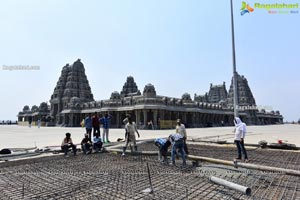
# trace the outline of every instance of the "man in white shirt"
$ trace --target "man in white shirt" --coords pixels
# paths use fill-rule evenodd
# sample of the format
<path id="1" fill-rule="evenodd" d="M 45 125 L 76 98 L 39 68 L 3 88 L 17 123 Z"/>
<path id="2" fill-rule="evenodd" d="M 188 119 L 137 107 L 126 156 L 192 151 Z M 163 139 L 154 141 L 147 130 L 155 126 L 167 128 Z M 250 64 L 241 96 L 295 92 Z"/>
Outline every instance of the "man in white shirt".
<path id="1" fill-rule="evenodd" d="M 186 154 L 189 154 L 186 142 L 187 136 L 186 129 L 184 124 L 182 124 L 180 119 L 177 119 L 176 132 L 177 134 L 178 132 L 181 136 L 182 134 L 184 146 L 184 150 Z"/>
<path id="2" fill-rule="evenodd" d="M 174 133 L 176 134 L 171 134 L 169 137 L 169 141 L 171 142 L 172 146 L 171 156 L 172 160 L 172 165 L 175 165 L 175 154 L 177 154 L 177 148 L 178 150 L 178 151 L 181 155 L 183 162 L 183 166 L 187 165 L 186 164 L 186 161 L 184 149 L 183 136 L 178 133 Z"/>
<path id="3" fill-rule="evenodd" d="M 243 153 L 245 161 L 246 162 L 248 162 L 248 158 L 246 150 L 244 146 L 244 140 L 246 132 L 246 124 L 242 122 L 240 118 L 239 117 L 235 117 L 234 121 L 235 127 L 235 134 L 234 141 L 237 147 L 238 155 L 239 156 L 235 159 L 242 159 L 242 153 Z"/>
<path id="4" fill-rule="evenodd" d="M 102 148 L 103 142 L 102 143 L 100 136 L 99 138 L 100 134 L 101 133 L 96 133 L 94 137 L 93 138 L 93 146 L 94 150 L 98 153 Z"/>
<path id="5" fill-rule="evenodd" d="M 68 150 L 70 148 L 72 148 L 74 156 L 76 156 L 76 150 L 77 152 L 76 145 L 74 145 L 71 138 L 71 134 L 70 133 L 66 133 L 66 137 L 63 140 L 61 145 L 61 149 L 63 150 L 65 156 L 67 156 Z"/>
<path id="6" fill-rule="evenodd" d="M 128 117 L 128 121 L 126 125 L 125 126 L 126 133 L 125 134 L 125 146 L 123 147 L 123 151 L 122 156 L 125 156 L 126 149 L 129 143 L 132 142 L 133 142 L 135 152 L 136 150 L 137 152 L 137 149 L 135 133 L 137 133 L 139 139 L 140 136 L 136 126 L 135 122 L 133 122 L 131 117 Z"/>

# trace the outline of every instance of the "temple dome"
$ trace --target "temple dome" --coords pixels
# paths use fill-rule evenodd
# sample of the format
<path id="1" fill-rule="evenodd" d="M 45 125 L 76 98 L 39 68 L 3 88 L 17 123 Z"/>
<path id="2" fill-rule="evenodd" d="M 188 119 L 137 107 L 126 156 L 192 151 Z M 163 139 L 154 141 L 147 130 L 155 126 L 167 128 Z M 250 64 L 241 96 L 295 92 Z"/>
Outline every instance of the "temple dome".
<path id="1" fill-rule="evenodd" d="M 185 101 L 192 101 L 190 94 L 186 93 L 185 92 L 182 96 L 182 100 Z"/>
<path id="2" fill-rule="evenodd" d="M 143 96 L 147 97 L 151 97 L 152 98 L 156 97 L 156 93 L 154 85 L 153 85 L 149 83 L 150 84 L 148 84 L 144 87 Z"/>
<path id="3" fill-rule="evenodd" d="M 133 77 L 132 76 L 128 76 L 126 81 L 123 86 L 121 93 L 120 93 L 122 97 L 132 96 L 136 96 L 141 94 L 135 82 Z"/>
<path id="4" fill-rule="evenodd" d="M 120 92 L 114 91 L 111 95 L 110 99 L 113 100 L 117 100 L 121 99 L 121 97 L 119 93 Z"/>

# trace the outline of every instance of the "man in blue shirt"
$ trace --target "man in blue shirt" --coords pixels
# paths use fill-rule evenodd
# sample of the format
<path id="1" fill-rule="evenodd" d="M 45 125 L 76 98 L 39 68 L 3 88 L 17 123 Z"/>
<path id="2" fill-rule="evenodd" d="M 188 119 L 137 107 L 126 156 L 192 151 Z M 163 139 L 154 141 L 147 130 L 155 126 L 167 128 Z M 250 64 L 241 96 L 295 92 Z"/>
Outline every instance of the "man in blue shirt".
<path id="1" fill-rule="evenodd" d="M 163 163 L 167 162 L 168 147 L 171 145 L 171 142 L 168 140 L 164 138 L 158 138 L 154 140 L 155 144 L 159 149 L 159 158 L 160 162 L 164 162 Z"/>
<path id="2" fill-rule="evenodd" d="M 85 124 L 86 132 L 88 135 L 91 140 L 92 125 L 92 121 L 91 114 L 89 114 L 85 119 Z"/>
<path id="3" fill-rule="evenodd" d="M 106 112 L 105 116 L 100 119 L 101 124 L 102 122 L 103 128 L 103 134 L 102 136 L 103 140 L 101 140 L 105 143 L 110 143 L 110 142 L 108 138 L 109 134 L 110 122 L 112 116 L 107 113 Z M 106 136 L 106 141 L 105 139 Z"/>

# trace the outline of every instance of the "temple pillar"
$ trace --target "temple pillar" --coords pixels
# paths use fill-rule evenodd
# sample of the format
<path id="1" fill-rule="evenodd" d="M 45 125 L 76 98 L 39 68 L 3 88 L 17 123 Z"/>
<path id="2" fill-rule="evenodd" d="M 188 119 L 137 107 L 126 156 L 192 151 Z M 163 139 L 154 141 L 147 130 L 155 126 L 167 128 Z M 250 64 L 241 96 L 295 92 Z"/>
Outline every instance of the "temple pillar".
<path id="1" fill-rule="evenodd" d="M 70 113 L 69 120 L 69 127 L 73 127 L 73 122 L 74 124 L 73 120 L 75 120 L 73 118 L 74 114 L 72 113 Z"/>
<path id="2" fill-rule="evenodd" d="M 164 110 L 159 110 L 159 116 L 160 120 L 164 120 L 164 116 L 165 112 Z"/>
<path id="3" fill-rule="evenodd" d="M 221 122 L 220 119 L 220 114 L 216 114 L 216 125 L 219 126 Z"/>
<path id="4" fill-rule="evenodd" d="M 155 130 L 157 127 L 157 121 L 158 111 L 157 110 L 153 110 L 153 123 Z"/>
<path id="5" fill-rule="evenodd" d="M 145 127 L 147 127 L 147 110 L 143 110 L 143 118 L 144 122 L 143 122 Z"/>
<path id="6" fill-rule="evenodd" d="M 196 127 L 196 113 L 193 112 L 192 115 L 192 126 L 193 128 Z"/>
<path id="7" fill-rule="evenodd" d="M 207 123 L 210 125 L 212 122 L 212 114 L 208 114 L 207 117 Z"/>
<path id="8" fill-rule="evenodd" d="M 140 110 L 135 110 L 136 122 L 136 123 L 139 129 L 140 127 Z"/>
<path id="9" fill-rule="evenodd" d="M 212 115 L 211 118 L 212 116 L 211 122 L 212 120 L 212 124 L 215 124 L 217 120 L 217 115 L 216 114 L 212 114 Z"/>
<path id="10" fill-rule="evenodd" d="M 66 114 L 63 114 L 62 122 L 65 126 L 66 124 Z"/>
<path id="11" fill-rule="evenodd" d="M 78 114 L 76 114 L 76 127 L 79 127 L 81 122 L 81 116 L 78 112 Z"/>
<path id="12" fill-rule="evenodd" d="M 201 127 L 203 127 L 205 118 L 205 113 L 200 113 L 200 119 Z"/>
<path id="13" fill-rule="evenodd" d="M 117 110 L 116 113 L 116 128 L 117 128 L 121 127 L 120 120 L 120 114 Z"/>
<path id="14" fill-rule="evenodd" d="M 196 126 L 197 128 L 200 127 L 200 114 L 198 111 L 196 114 Z"/>
<path id="15" fill-rule="evenodd" d="M 183 121 L 187 124 L 188 123 L 187 119 L 187 115 L 188 113 L 187 112 L 183 112 Z"/>

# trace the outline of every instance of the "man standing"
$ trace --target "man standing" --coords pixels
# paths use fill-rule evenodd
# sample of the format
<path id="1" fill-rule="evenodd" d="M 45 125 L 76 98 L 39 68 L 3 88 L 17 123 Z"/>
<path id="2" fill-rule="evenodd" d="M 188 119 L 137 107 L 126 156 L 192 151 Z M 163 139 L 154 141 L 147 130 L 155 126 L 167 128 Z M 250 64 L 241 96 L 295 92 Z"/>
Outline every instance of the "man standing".
<path id="1" fill-rule="evenodd" d="M 133 142 L 135 152 L 136 150 L 137 152 L 137 147 L 136 142 L 135 131 L 137 134 L 139 139 L 140 136 L 136 126 L 135 122 L 132 121 L 131 117 L 128 117 L 128 122 L 125 126 L 126 131 L 125 138 L 125 146 L 123 147 L 123 151 L 122 156 L 125 156 L 126 149 L 129 143 L 132 142 Z"/>
<path id="2" fill-rule="evenodd" d="M 126 125 L 128 122 L 128 118 L 132 117 L 131 116 L 130 114 L 126 114 L 126 116 L 123 120 L 123 123 Z"/>
<path id="3" fill-rule="evenodd" d="M 242 122 L 240 118 L 239 117 L 235 117 L 234 121 L 235 127 L 235 136 L 234 141 L 237 147 L 238 155 L 239 156 L 235 159 L 242 159 L 242 152 L 244 155 L 245 162 L 248 162 L 248 158 L 246 150 L 244 146 L 244 140 L 246 132 L 246 124 Z"/>
<path id="4" fill-rule="evenodd" d="M 32 116 L 29 116 L 28 120 L 29 126 L 29 128 L 31 128 L 32 120 Z"/>
<path id="5" fill-rule="evenodd" d="M 180 134 L 183 138 L 183 140 L 184 150 L 186 154 L 189 154 L 188 149 L 186 143 L 187 136 L 186 131 L 185 125 L 181 123 L 181 120 L 179 119 L 177 119 L 176 132 L 176 133 Z"/>
<path id="6" fill-rule="evenodd" d="M 110 116 L 107 112 L 105 115 L 105 116 L 100 119 L 101 124 L 102 122 L 103 128 L 103 138 L 102 136 L 103 140 L 101 140 L 105 143 L 110 143 L 109 138 L 109 130 L 110 126 L 111 114 Z M 105 139 L 106 136 L 106 141 Z"/>
<path id="7" fill-rule="evenodd" d="M 97 134 L 100 136 L 98 137 L 102 137 L 100 135 L 100 123 L 99 118 L 97 113 L 95 111 L 95 113 L 92 119 L 93 132 L 93 136 L 95 136 Z"/>
<path id="8" fill-rule="evenodd" d="M 85 123 L 86 132 L 91 140 L 92 125 L 92 121 L 91 114 L 87 114 L 89 115 L 85 118 L 85 122 L 84 125 Z"/>
<path id="9" fill-rule="evenodd" d="M 41 124 L 41 120 L 40 117 L 37 121 L 38 128 L 40 128 Z"/>

